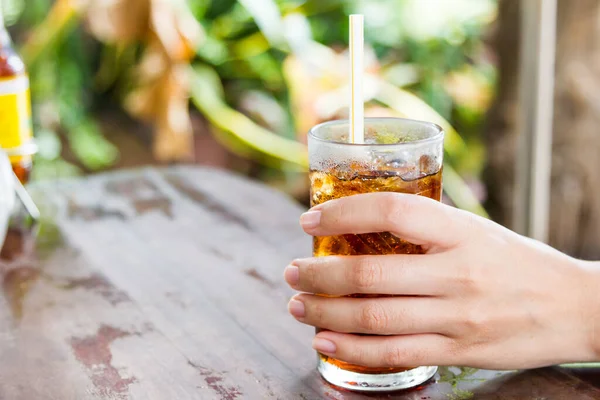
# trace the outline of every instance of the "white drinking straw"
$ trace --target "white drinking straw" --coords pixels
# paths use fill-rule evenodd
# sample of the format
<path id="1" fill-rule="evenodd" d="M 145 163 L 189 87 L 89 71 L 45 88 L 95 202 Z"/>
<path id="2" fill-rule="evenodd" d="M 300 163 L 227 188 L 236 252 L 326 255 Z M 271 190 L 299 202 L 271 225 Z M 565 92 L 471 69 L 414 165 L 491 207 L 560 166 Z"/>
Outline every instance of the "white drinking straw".
<path id="1" fill-rule="evenodd" d="M 350 68 L 351 82 L 350 119 L 350 142 L 358 144 L 364 143 L 364 98 L 363 91 L 364 69 L 364 19 L 363 15 L 350 15 Z"/>

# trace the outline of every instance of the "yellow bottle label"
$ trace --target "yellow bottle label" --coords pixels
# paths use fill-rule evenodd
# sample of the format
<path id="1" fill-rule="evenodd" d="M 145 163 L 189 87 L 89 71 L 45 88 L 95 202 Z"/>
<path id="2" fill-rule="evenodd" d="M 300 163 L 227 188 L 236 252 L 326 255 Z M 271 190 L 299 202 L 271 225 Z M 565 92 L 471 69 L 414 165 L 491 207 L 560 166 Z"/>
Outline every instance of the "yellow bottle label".
<path id="1" fill-rule="evenodd" d="M 0 147 L 7 150 L 16 150 L 22 146 L 31 142 L 33 136 L 31 112 L 31 105 L 29 83 L 27 76 L 20 76 L 8 79 L 0 79 Z M 21 160 L 23 156 L 14 156 L 10 158 L 13 163 Z"/>

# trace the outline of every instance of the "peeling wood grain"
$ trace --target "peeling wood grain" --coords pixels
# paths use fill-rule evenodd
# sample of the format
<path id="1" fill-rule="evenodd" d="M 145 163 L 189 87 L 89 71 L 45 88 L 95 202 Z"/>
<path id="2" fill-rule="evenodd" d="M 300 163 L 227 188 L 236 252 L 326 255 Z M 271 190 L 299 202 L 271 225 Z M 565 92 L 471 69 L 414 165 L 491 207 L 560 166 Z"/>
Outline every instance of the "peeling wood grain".
<path id="1" fill-rule="evenodd" d="M 146 193 L 149 193 L 153 195 L 158 194 L 162 194 L 156 185 L 152 181 L 147 178 L 139 176 L 135 178 L 123 179 L 117 179 L 107 182 L 105 186 L 108 193 L 110 193 L 126 197 L 133 200 Z"/>
<path id="2" fill-rule="evenodd" d="M 276 396 L 270 385 L 269 381 L 269 377 L 267 374 L 263 373 L 262 375 L 262 379 L 256 376 L 254 372 L 250 369 L 246 369 L 245 372 L 250 375 L 254 376 L 256 383 L 264 387 L 267 391 L 266 395 L 270 398 L 274 398 L 272 399 L 280 400 L 280 397 Z"/>
<path id="3" fill-rule="evenodd" d="M 168 198 L 156 198 L 136 200 L 132 201 L 138 217 L 153 211 L 158 211 L 162 213 L 170 219 L 174 218 L 172 207 L 172 201 Z"/>
<path id="4" fill-rule="evenodd" d="M 185 309 L 189 306 L 188 305 L 182 298 L 181 294 L 177 292 L 169 292 L 165 293 L 165 297 L 166 297 L 175 304 L 184 309 Z"/>
<path id="5" fill-rule="evenodd" d="M 106 182 L 105 188 L 107 192 L 127 199 L 133 206 L 136 211 L 136 215 L 140 216 L 157 210 L 170 219 L 174 218 L 171 199 L 160 190 L 157 185 L 147 178 L 140 177 L 133 179 L 126 179 Z"/>
<path id="6" fill-rule="evenodd" d="M 115 306 L 121 303 L 132 301 L 126 293 L 118 289 L 107 280 L 106 278 L 99 274 L 94 274 L 86 278 L 80 278 L 68 280 L 65 284 L 61 284 L 60 287 L 66 290 L 70 290 L 81 289 L 93 291 L 97 293 L 105 299 L 112 305 Z"/>
<path id="7" fill-rule="evenodd" d="M 127 216 L 122 211 L 114 209 L 107 209 L 102 206 L 85 206 L 77 204 L 73 199 L 68 199 L 68 216 L 72 219 L 81 219 L 89 222 L 109 218 L 115 218 L 123 221 L 127 220 Z"/>
<path id="8" fill-rule="evenodd" d="M 210 253 L 223 260 L 228 261 L 232 261 L 233 257 L 225 252 L 217 248 L 213 247 L 208 247 L 207 249 Z"/>
<path id="9" fill-rule="evenodd" d="M 209 195 L 192 186 L 182 177 L 175 175 L 170 175 L 166 177 L 167 182 L 172 185 L 175 189 L 188 199 L 205 208 L 215 215 L 220 217 L 225 221 L 237 224 L 250 231 L 253 230 L 246 220 L 240 216 L 237 212 L 224 206 Z"/>
<path id="10" fill-rule="evenodd" d="M 210 368 L 205 367 L 195 364 L 188 360 L 189 365 L 196 369 L 204 379 L 206 383 L 213 391 L 219 395 L 220 400 L 235 400 L 244 394 L 242 394 L 239 388 L 232 386 L 227 386 L 222 383 L 223 379 L 223 373 L 214 370 Z"/>
<path id="11" fill-rule="evenodd" d="M 247 275 L 258 281 L 271 288 L 276 288 L 277 286 L 276 284 L 268 279 L 256 269 L 252 268 L 245 271 L 243 272 Z"/>
<path id="12" fill-rule="evenodd" d="M 128 377 L 123 377 L 119 371 L 112 364 L 112 355 L 110 347 L 111 343 L 118 339 L 127 337 L 133 334 L 111 326 L 101 326 L 95 335 L 81 338 L 71 338 L 70 345 L 77 360 L 83 364 L 87 369 L 93 383 L 98 392 L 102 396 L 117 399 L 128 399 L 128 387 L 137 380 L 134 376 Z"/>

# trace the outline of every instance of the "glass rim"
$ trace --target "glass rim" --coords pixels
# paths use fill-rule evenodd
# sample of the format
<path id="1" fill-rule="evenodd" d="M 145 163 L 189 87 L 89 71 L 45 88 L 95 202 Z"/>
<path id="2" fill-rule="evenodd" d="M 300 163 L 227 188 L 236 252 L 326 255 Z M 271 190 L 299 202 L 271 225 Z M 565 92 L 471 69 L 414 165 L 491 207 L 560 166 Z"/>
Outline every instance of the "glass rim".
<path id="1" fill-rule="evenodd" d="M 346 124 L 350 124 L 350 120 L 346 119 L 333 120 L 321 123 L 311 128 L 308 133 L 308 136 L 313 139 L 323 143 L 339 145 L 341 146 L 378 147 L 410 146 L 430 143 L 438 141 L 444 137 L 445 131 L 440 125 L 430 122 L 419 120 L 396 117 L 370 117 L 365 119 L 365 126 L 367 122 L 378 122 L 376 121 L 387 122 L 393 121 L 400 122 L 407 122 L 414 123 L 429 127 L 436 131 L 435 135 L 425 138 L 408 142 L 388 144 L 380 143 L 355 143 L 330 140 L 324 139 L 316 135 L 316 131 L 325 127 Z"/>

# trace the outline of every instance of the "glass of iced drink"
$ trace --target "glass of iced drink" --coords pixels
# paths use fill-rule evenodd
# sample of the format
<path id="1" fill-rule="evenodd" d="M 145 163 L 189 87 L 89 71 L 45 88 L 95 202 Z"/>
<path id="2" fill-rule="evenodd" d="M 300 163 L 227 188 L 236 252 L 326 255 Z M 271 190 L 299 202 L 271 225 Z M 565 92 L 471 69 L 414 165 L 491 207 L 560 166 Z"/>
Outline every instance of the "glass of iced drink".
<path id="1" fill-rule="evenodd" d="M 365 119 L 365 139 L 363 144 L 354 144 L 349 141 L 349 121 L 332 121 L 314 127 L 310 132 L 308 138 L 311 190 L 311 206 L 342 197 L 371 192 L 396 192 L 424 196 L 440 201 L 442 196 L 443 130 L 435 124 L 398 118 Z M 430 379 L 438 368 L 434 366 L 419 366 L 399 368 L 370 368 L 348 363 L 318 354 L 318 369 L 323 378 L 334 385 L 353 390 L 372 391 L 390 391 L 414 387 Z M 313 253 L 315 257 L 338 255 L 348 256 L 361 255 L 420 254 L 424 252 L 420 246 L 409 243 L 388 232 L 354 235 L 350 234 L 328 237 L 315 237 Z M 358 293 L 353 297 L 362 297 Z"/>

